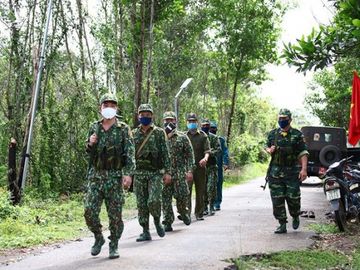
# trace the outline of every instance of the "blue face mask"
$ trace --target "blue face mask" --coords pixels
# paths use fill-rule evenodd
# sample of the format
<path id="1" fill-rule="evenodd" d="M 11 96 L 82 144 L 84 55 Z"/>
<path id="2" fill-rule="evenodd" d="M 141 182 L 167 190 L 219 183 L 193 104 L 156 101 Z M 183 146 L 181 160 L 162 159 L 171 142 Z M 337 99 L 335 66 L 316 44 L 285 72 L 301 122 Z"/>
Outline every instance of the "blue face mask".
<path id="1" fill-rule="evenodd" d="M 206 133 L 208 134 L 209 132 L 209 127 L 202 127 L 201 130 Z"/>
<path id="2" fill-rule="evenodd" d="M 196 129 L 197 127 L 197 123 L 188 123 L 187 126 L 188 129 Z"/>
<path id="3" fill-rule="evenodd" d="M 140 119 L 139 117 L 139 121 L 142 125 L 146 126 L 148 125 L 152 122 L 152 118 L 150 117 L 141 117 Z"/>
<path id="4" fill-rule="evenodd" d="M 279 120 L 278 123 L 280 127 L 281 129 L 282 127 L 282 129 L 287 127 L 289 124 L 289 119 L 285 119 L 287 120 Z"/>

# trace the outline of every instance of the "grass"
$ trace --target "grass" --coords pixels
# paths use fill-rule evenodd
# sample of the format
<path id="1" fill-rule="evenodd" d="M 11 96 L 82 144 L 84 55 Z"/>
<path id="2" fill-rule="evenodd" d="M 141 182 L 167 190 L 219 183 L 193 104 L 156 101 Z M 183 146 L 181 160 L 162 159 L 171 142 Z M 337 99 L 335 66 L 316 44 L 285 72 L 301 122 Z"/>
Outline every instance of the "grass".
<path id="1" fill-rule="evenodd" d="M 280 269 L 295 270 L 300 269 L 305 270 L 328 269 L 344 269 L 349 266 L 351 262 L 348 257 L 340 253 L 333 251 L 302 250 L 298 251 L 289 251 L 279 252 L 267 255 L 249 256 L 241 257 L 233 261 L 238 270 L 257 269 Z M 359 268 L 351 268 L 355 270 Z"/>
<path id="2" fill-rule="evenodd" d="M 63 197 L 59 199 L 50 199 L 44 200 L 32 198 L 26 198 L 22 205 L 14 207 L 7 202 L 2 198 L 7 198 L 7 193 L 0 189 L 0 250 L 12 248 L 23 248 L 43 244 L 48 244 L 64 240 L 75 239 L 90 233 L 87 228 L 83 216 L 83 199 L 82 195 L 78 195 L 71 197 Z M 126 202 L 123 208 L 123 219 L 135 216 L 136 203 L 134 194 L 127 194 Z M 108 220 L 105 208 L 103 205 L 100 216 L 103 226 L 106 228 L 108 224 Z"/>
<path id="3" fill-rule="evenodd" d="M 249 164 L 244 166 L 239 170 L 237 170 L 225 171 L 224 178 L 224 183 L 223 185 L 225 188 L 240 184 L 245 183 L 250 180 L 254 179 L 261 176 L 265 176 L 268 164 L 255 163 L 253 164 Z M 265 184 L 265 179 L 264 182 Z"/>
<path id="4" fill-rule="evenodd" d="M 331 223 L 331 224 L 313 223 L 314 224 L 309 224 L 307 227 L 312 231 L 313 231 L 318 234 L 331 234 L 338 233 L 339 231 L 336 225 L 337 224 Z"/>

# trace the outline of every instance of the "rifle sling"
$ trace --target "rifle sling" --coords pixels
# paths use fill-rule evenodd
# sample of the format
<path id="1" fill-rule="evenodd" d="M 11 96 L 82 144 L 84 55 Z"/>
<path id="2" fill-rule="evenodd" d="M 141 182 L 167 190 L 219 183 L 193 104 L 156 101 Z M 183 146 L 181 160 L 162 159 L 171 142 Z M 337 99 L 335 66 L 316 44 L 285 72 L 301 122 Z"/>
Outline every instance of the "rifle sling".
<path id="1" fill-rule="evenodd" d="M 154 127 L 144 139 L 142 142 L 142 143 L 136 153 L 136 158 L 139 158 L 140 153 L 148 141 L 151 135 L 155 129 Z"/>

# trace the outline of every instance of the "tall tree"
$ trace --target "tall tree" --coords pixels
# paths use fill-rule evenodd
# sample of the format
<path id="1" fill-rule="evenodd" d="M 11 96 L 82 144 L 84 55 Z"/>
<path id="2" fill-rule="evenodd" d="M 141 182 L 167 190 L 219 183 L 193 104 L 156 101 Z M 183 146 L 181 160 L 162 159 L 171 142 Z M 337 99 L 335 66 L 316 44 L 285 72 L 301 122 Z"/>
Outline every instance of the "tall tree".
<path id="1" fill-rule="evenodd" d="M 268 63 L 275 62 L 277 58 L 277 49 L 276 45 L 279 35 L 279 19 L 282 17 L 283 9 L 281 5 L 275 1 L 246 0 L 242 1 L 237 0 L 225 1 L 214 0 L 210 2 L 212 6 L 212 15 L 214 19 L 213 28 L 216 32 L 215 37 L 215 41 L 217 44 L 217 49 L 226 55 L 226 63 L 229 74 L 229 80 L 232 84 L 231 103 L 227 133 L 228 140 L 231 140 L 232 123 L 236 107 L 238 85 L 241 84 L 245 87 L 250 83 L 258 83 L 265 79 L 264 64 Z"/>

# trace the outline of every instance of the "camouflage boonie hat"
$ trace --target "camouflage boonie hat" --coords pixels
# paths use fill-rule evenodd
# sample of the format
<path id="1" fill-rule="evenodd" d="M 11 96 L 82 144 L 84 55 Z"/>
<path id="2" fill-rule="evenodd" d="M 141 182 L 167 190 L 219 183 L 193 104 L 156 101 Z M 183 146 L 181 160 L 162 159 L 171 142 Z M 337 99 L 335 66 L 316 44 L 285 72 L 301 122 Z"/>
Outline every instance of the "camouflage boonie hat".
<path id="1" fill-rule="evenodd" d="M 138 113 L 143 112 L 149 112 L 153 113 L 153 109 L 151 105 L 149 104 L 141 104 L 138 109 Z"/>
<path id="2" fill-rule="evenodd" d="M 217 123 L 214 121 L 210 121 L 210 127 L 213 128 L 217 128 Z"/>
<path id="3" fill-rule="evenodd" d="M 163 114 L 163 119 L 176 119 L 176 116 L 174 112 L 172 111 L 168 111 Z"/>
<path id="4" fill-rule="evenodd" d="M 291 114 L 292 115 L 290 111 L 291 110 L 285 109 L 287 108 L 282 108 L 281 110 L 280 108 L 279 115 L 277 116 L 282 117 L 287 117 L 291 118 Z"/>
<path id="5" fill-rule="evenodd" d="M 194 113 L 189 113 L 187 116 L 187 121 L 193 120 L 197 120 L 197 115 Z"/>
<path id="6" fill-rule="evenodd" d="M 107 101 L 109 101 L 113 102 L 117 104 L 118 103 L 118 99 L 117 98 L 114 94 L 110 93 L 105 93 L 107 94 L 102 95 L 100 99 L 100 105 Z"/>
<path id="7" fill-rule="evenodd" d="M 208 125 L 206 124 L 210 125 L 210 123 L 209 119 L 206 118 L 201 120 L 201 125 Z"/>

